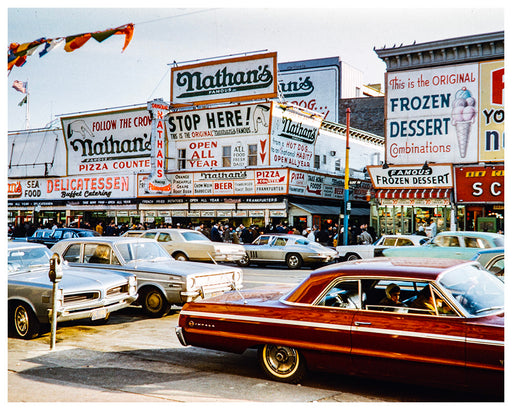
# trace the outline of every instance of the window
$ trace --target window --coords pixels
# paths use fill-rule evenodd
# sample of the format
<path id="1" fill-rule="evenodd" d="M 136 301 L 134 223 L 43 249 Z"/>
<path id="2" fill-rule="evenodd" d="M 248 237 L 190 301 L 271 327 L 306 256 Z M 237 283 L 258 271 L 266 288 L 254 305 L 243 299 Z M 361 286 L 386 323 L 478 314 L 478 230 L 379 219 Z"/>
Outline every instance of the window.
<path id="1" fill-rule="evenodd" d="M 223 146 L 222 149 L 222 166 L 225 167 L 231 167 L 231 146 Z"/>
<path id="2" fill-rule="evenodd" d="M 257 144 L 251 144 L 249 145 L 248 146 L 248 166 L 257 166 Z"/>
<path id="3" fill-rule="evenodd" d="M 156 237 L 156 232 L 149 232 L 142 235 L 143 238 L 155 239 Z"/>
<path id="4" fill-rule="evenodd" d="M 336 307 L 354 309 L 360 309 L 362 304 L 359 289 L 359 280 L 348 280 L 346 281 L 341 281 L 336 283 L 324 293 L 322 295 L 316 305 L 323 306 Z"/>
<path id="5" fill-rule="evenodd" d="M 397 246 L 412 246 L 414 245 L 412 241 L 410 239 L 404 238 L 398 238 L 397 242 Z"/>
<path id="6" fill-rule="evenodd" d="M 157 240 L 159 242 L 167 242 L 171 241 L 171 238 L 169 234 L 167 233 L 160 233 Z"/>
<path id="7" fill-rule="evenodd" d="M 324 155 L 322 157 L 322 163 L 325 165 L 327 162 L 327 157 L 328 156 Z"/>
<path id="8" fill-rule="evenodd" d="M 338 158 L 335 162 L 335 171 L 341 171 L 341 160 L 339 159 Z"/>
<path id="9" fill-rule="evenodd" d="M 69 262 L 80 262 L 80 244 L 72 244 L 66 251 L 63 256 L 63 259 Z"/>
<path id="10" fill-rule="evenodd" d="M 101 264 L 110 264 L 110 260 L 111 250 L 108 245 L 100 244 L 85 244 L 84 249 L 84 262 L 90 263 Z"/>
<path id="11" fill-rule="evenodd" d="M 186 149 L 178 149 L 178 168 L 179 170 L 184 169 L 186 169 Z"/>
<path id="12" fill-rule="evenodd" d="M 320 157 L 319 155 L 315 155 L 314 158 L 314 167 L 315 169 L 319 169 L 320 167 Z"/>
<path id="13" fill-rule="evenodd" d="M 286 246 L 287 240 L 288 239 L 280 237 L 278 238 L 277 238 L 274 245 L 277 246 Z"/>

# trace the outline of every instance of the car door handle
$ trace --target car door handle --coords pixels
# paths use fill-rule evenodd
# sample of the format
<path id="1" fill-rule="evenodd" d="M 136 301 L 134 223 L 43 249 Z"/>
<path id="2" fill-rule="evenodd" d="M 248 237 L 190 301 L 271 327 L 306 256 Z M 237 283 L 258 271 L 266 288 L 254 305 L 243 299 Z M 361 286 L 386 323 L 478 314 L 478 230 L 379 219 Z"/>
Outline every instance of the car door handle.
<path id="1" fill-rule="evenodd" d="M 361 322 L 358 321 L 354 322 L 355 326 L 368 326 L 373 324 L 370 322 Z"/>

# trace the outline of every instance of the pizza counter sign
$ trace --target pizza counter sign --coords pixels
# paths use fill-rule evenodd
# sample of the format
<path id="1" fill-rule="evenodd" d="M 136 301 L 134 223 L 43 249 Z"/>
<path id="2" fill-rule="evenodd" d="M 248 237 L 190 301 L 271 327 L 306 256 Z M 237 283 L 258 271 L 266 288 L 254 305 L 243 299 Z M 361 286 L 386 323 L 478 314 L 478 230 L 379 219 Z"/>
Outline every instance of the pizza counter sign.
<path id="1" fill-rule="evenodd" d="M 131 109 L 133 110 L 115 111 L 61 118 L 67 154 L 67 175 L 122 172 L 127 173 L 134 173 L 149 172 L 151 165 L 150 157 L 151 153 L 151 119 L 149 113 L 143 109 Z"/>
<path id="2" fill-rule="evenodd" d="M 263 170 L 213 171 L 208 171 L 184 173 L 169 173 L 165 175 L 171 184 L 171 189 L 168 196 L 214 196 L 237 195 L 255 195 L 286 194 L 288 183 L 288 170 L 276 169 L 267 169 Z M 138 197 L 149 197 L 153 195 L 147 193 L 144 189 L 148 175 L 138 175 Z"/>

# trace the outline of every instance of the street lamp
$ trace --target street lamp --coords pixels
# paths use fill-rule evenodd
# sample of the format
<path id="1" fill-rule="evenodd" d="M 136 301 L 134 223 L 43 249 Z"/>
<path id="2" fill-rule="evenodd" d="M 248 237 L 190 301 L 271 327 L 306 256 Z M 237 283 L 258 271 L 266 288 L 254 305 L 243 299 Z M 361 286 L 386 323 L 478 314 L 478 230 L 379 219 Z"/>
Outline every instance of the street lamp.
<path id="1" fill-rule="evenodd" d="M 351 110 L 348 107 L 346 110 L 346 148 L 345 165 L 344 188 L 344 221 L 343 242 L 344 246 L 348 244 L 348 222 L 349 216 L 347 212 L 350 210 L 349 199 L 349 139 L 350 117 Z"/>

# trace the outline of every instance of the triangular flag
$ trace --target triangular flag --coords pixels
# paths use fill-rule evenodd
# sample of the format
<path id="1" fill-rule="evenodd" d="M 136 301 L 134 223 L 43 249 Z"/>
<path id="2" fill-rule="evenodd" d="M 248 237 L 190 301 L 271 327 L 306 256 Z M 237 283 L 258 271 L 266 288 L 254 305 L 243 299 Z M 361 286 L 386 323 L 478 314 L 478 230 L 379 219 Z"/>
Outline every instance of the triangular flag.
<path id="1" fill-rule="evenodd" d="M 27 95 L 25 95 L 25 96 L 20 102 L 18 105 L 18 106 L 22 106 L 23 104 L 27 103 L 28 99 L 27 100 Z"/>
<path id="2" fill-rule="evenodd" d="M 134 25 L 131 23 L 129 24 L 128 24 L 123 27 L 119 28 L 118 32 L 115 34 L 124 34 L 125 36 L 125 42 L 122 51 L 123 53 L 129 44 L 130 43 L 133 36 L 134 29 Z"/>
<path id="3" fill-rule="evenodd" d="M 110 29 L 105 31 L 95 32 L 91 33 L 91 35 L 96 41 L 101 42 L 105 40 L 113 35 L 117 33 L 118 29 Z"/>
<path id="4" fill-rule="evenodd" d="M 45 44 L 44 48 L 39 54 L 40 58 L 41 57 L 45 55 L 52 50 L 63 43 L 64 39 L 65 38 L 59 38 L 55 39 L 47 40 Z"/>
<path id="5" fill-rule="evenodd" d="M 64 48 L 66 52 L 71 52 L 83 46 L 91 37 L 91 33 L 83 33 L 85 34 L 80 34 L 66 37 L 66 43 Z"/>

